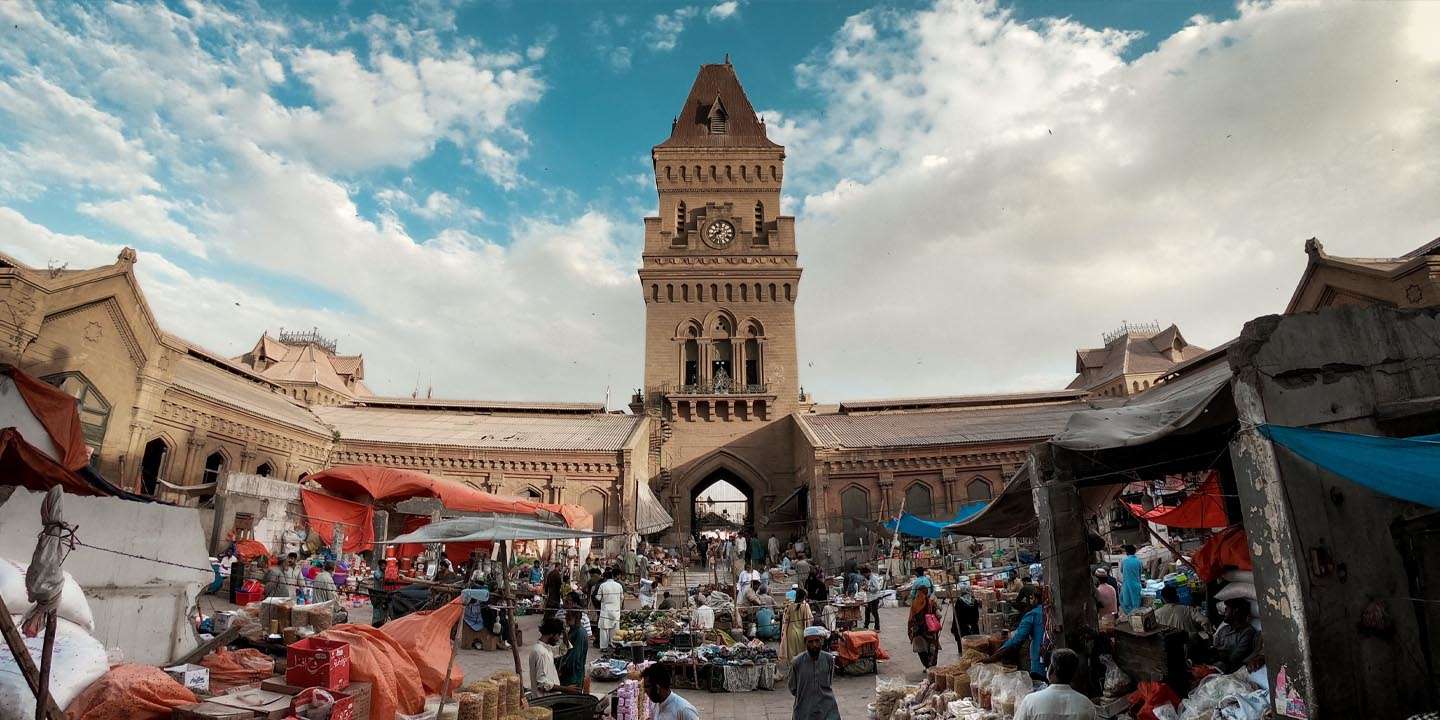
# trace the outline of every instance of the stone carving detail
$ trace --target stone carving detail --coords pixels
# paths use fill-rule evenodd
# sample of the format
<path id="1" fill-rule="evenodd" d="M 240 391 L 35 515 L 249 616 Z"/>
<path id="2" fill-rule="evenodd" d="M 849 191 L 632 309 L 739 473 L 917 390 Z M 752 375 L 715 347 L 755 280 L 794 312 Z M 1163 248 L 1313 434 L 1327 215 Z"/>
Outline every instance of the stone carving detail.
<path id="1" fill-rule="evenodd" d="M 99 341 L 103 334 L 103 328 L 98 322 L 90 321 L 83 330 L 83 337 L 86 342 L 93 344 Z"/>

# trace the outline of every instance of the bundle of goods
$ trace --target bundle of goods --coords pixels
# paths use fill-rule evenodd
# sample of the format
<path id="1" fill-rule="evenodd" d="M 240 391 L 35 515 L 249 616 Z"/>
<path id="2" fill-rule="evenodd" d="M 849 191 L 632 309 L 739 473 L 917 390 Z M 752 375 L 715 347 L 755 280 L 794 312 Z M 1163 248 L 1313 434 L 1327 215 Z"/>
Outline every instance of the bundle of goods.
<path id="1" fill-rule="evenodd" d="M 906 684 L 902 681 L 890 681 L 877 679 L 876 686 L 876 698 L 874 706 L 874 720 L 890 720 L 893 716 L 895 709 L 906 696 L 916 690 L 917 686 Z"/>
<path id="2" fill-rule="evenodd" d="M 498 672 L 491 675 L 489 680 L 497 685 L 499 689 L 498 712 L 501 717 L 523 713 L 525 706 L 521 677 L 517 674 L 512 672 Z"/>
<path id="3" fill-rule="evenodd" d="M 461 691 L 474 697 L 479 706 L 479 717 L 483 720 L 494 720 L 499 718 L 499 706 L 500 684 L 492 680 L 475 681 L 463 687 Z"/>
<path id="4" fill-rule="evenodd" d="M 658 645 L 666 644 L 675 633 L 681 632 L 687 621 L 685 610 L 638 610 L 626 611 L 622 613 L 619 627 L 612 636 L 614 642 L 626 642 L 632 640 L 642 640 L 649 644 Z"/>
<path id="5" fill-rule="evenodd" d="M 592 662 L 589 669 L 589 674 L 592 679 L 603 681 L 613 681 L 627 677 L 630 663 L 622 659 L 603 659 Z"/>
<path id="6" fill-rule="evenodd" d="M 916 686 L 905 686 L 906 693 L 893 705 L 893 709 L 887 707 L 894 690 L 887 690 L 887 702 L 882 704 L 880 687 L 877 682 L 877 698 L 875 714 L 876 720 L 946 720 L 953 717 L 950 707 L 959 704 L 963 699 L 953 691 L 941 691 L 934 688 L 927 679 Z M 887 709 L 891 712 L 888 716 L 880 714 Z"/>
<path id="7" fill-rule="evenodd" d="M 972 647 L 964 650 L 958 662 L 947 665 L 931 668 L 927 674 L 932 686 L 941 691 L 952 690 L 965 697 L 970 694 L 970 680 L 969 669 L 987 657 L 987 652 Z"/>

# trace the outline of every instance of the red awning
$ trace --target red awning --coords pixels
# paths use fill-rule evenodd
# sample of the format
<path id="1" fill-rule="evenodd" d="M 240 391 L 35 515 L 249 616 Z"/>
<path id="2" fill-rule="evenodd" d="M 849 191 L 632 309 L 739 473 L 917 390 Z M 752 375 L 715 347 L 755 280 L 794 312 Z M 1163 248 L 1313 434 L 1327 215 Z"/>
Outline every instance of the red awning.
<path id="1" fill-rule="evenodd" d="M 0 428 L 0 484 L 21 486 L 36 492 L 44 492 L 53 486 L 59 486 L 67 493 L 90 496 L 105 494 L 90 483 L 26 441 L 14 427 Z"/>
<path id="2" fill-rule="evenodd" d="M 333 530 L 336 523 L 341 524 L 344 540 L 342 550 L 348 553 L 356 553 L 374 546 L 374 514 L 372 505 L 354 502 L 302 488 L 301 497 L 307 520 L 311 528 L 318 534 L 328 547 L 333 541 Z"/>
<path id="3" fill-rule="evenodd" d="M 56 459 L 66 470 L 77 471 L 88 464 L 89 449 L 85 442 L 75 398 L 65 392 L 13 367 L 8 367 L 1 371 L 14 382 L 25 404 L 48 434 L 58 453 Z M 84 494 L 96 494 L 92 491 Z"/>
<path id="4" fill-rule="evenodd" d="M 332 493 L 350 498 L 377 501 L 397 501 L 417 497 L 438 498 L 447 509 L 470 512 L 488 512 L 535 516 L 547 511 L 563 518 L 569 527 L 583 529 L 589 528 L 590 514 L 580 506 L 543 503 L 524 498 L 496 495 L 482 491 L 459 482 L 434 477 L 414 471 L 374 466 L 339 466 L 318 472 L 306 477 Z"/>
<path id="5" fill-rule="evenodd" d="M 1185 528 L 1215 528 L 1229 526 L 1229 522 L 1221 495 L 1218 472 L 1211 470 L 1196 492 L 1175 506 L 1160 506 L 1148 511 L 1138 504 L 1124 502 L 1130 512 L 1140 519 L 1165 526 Z"/>

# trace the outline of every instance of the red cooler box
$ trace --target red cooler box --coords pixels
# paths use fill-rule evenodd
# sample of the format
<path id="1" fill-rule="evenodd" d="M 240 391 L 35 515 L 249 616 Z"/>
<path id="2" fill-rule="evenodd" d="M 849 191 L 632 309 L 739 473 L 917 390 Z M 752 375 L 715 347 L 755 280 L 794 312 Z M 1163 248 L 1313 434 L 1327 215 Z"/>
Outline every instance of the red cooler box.
<path id="1" fill-rule="evenodd" d="M 346 688 L 350 682 L 350 671 L 351 649 L 347 643 L 312 637 L 300 640 L 287 647 L 286 682 L 291 685 L 306 687 L 318 687 L 327 690 L 338 690 Z"/>

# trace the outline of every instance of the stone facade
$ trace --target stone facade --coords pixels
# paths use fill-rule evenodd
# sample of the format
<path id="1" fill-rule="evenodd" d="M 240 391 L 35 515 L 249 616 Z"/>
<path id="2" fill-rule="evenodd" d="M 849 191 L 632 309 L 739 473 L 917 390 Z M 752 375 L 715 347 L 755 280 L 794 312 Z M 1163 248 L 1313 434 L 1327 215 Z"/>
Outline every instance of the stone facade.
<path id="1" fill-rule="evenodd" d="M 37 269 L 0 254 L 0 360 L 62 387 L 78 398 L 95 470 L 121 485 L 180 502 L 203 502 L 206 492 L 191 492 L 230 473 L 255 474 L 297 483 L 307 474 L 332 465 L 373 464 L 413 469 L 469 483 L 491 492 L 583 506 L 596 517 L 596 525 L 619 533 L 631 521 L 622 508 L 639 478 L 647 477 L 645 443 L 648 436 L 645 418 L 606 413 L 600 404 L 495 402 L 376 397 L 363 386 L 363 361 L 357 356 L 340 356 L 320 337 L 289 336 L 286 344 L 265 336 L 250 353 L 231 360 L 160 330 L 132 273 L 136 255 L 127 248 L 114 265 L 81 271 Z"/>
<path id="2" fill-rule="evenodd" d="M 1348 305 L 1377 305 L 1395 307 L 1427 307 L 1440 303 L 1440 239 L 1436 239 L 1402 256 L 1393 258 L 1355 258 L 1328 255 L 1318 240 L 1312 238 L 1306 242 L 1305 249 L 1308 259 L 1306 269 L 1286 309 L 1286 315 Z"/>

